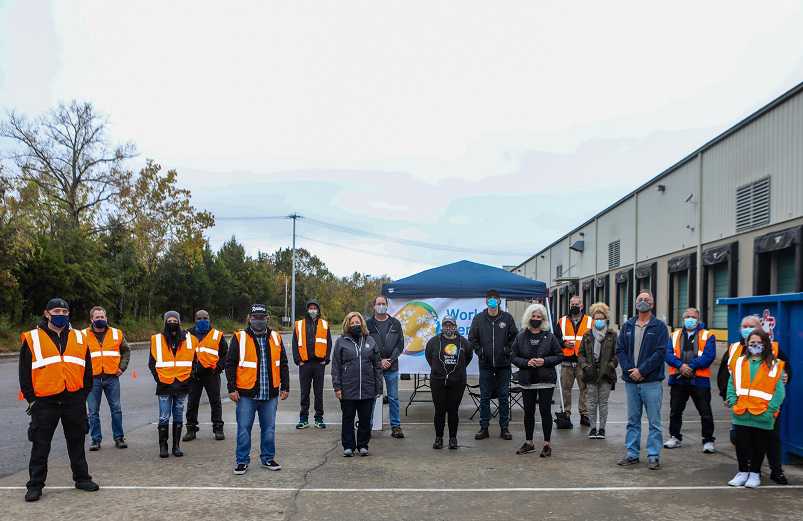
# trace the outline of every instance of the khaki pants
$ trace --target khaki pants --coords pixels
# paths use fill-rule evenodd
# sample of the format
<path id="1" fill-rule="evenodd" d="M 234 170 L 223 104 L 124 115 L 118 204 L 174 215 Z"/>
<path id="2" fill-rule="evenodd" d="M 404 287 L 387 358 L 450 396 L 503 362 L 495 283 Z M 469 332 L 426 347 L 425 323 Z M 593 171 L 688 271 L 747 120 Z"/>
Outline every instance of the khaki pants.
<path id="1" fill-rule="evenodd" d="M 572 389 L 576 379 L 579 390 L 579 414 L 582 416 L 588 416 L 587 399 L 587 387 L 582 378 L 582 371 L 579 365 L 575 363 L 574 366 L 569 362 L 564 362 L 561 366 L 561 372 L 560 377 L 565 411 L 571 413 L 572 405 Z"/>

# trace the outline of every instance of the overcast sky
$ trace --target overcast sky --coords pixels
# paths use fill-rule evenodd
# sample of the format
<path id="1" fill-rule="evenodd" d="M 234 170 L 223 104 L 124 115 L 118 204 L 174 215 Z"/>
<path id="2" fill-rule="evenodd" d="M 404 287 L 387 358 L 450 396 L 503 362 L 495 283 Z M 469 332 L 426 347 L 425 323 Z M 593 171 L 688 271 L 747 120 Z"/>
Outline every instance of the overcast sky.
<path id="1" fill-rule="evenodd" d="M 297 213 L 321 220 L 382 235 L 475 250 L 476 254 L 437 251 L 329 230 L 307 221 L 299 221 L 299 243 L 321 257 L 337 275 L 358 271 L 397 277 L 463 258 L 496 265 L 518 263 L 756 109 L 803 80 L 803 2 L 693 1 L 659 2 L 427 1 L 157 2 L 0 0 L 0 107 L 35 114 L 74 98 L 90 101 L 110 117 L 114 140 L 135 142 L 140 153 L 139 164 L 147 157 L 179 172 L 182 184 L 191 189 L 195 206 L 212 210 L 219 223 L 209 234 L 213 247 L 235 234 L 252 253 L 289 245 L 290 225 L 282 221 L 233 221 L 225 218 Z"/>

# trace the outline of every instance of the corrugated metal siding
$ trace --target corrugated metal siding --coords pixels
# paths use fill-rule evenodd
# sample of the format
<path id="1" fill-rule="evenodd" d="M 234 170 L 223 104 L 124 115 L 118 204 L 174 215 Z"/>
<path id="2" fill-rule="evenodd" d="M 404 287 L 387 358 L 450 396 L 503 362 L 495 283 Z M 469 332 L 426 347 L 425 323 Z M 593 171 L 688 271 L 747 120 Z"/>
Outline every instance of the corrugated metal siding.
<path id="1" fill-rule="evenodd" d="M 549 272 L 551 250 L 547 250 L 541 254 L 545 257 L 542 259 L 540 255 L 536 256 L 537 268 L 537 274 L 536 279 L 545 282 L 548 286 L 551 285 L 553 279 Z"/>
<path id="2" fill-rule="evenodd" d="M 584 251 L 581 253 L 574 251 L 571 252 L 572 264 L 576 265 L 572 272 L 572 276 L 584 278 L 594 275 L 594 250 L 595 246 L 594 227 L 593 223 L 581 229 L 576 233 L 572 235 L 571 243 L 580 240 L 584 240 Z M 580 233 L 584 233 L 584 236 L 580 236 Z"/>
<path id="3" fill-rule="evenodd" d="M 617 207 L 613 209 L 599 218 L 599 235 L 598 242 L 601 249 L 599 253 L 597 271 L 602 272 L 608 271 L 608 244 L 615 240 L 620 239 L 620 267 L 633 263 L 634 253 L 634 220 L 635 204 L 634 199 L 630 198 Z"/>
<path id="4" fill-rule="evenodd" d="M 569 271 L 570 266 L 569 263 L 569 237 L 566 237 L 556 244 L 551 250 L 552 257 L 550 275 L 552 282 L 556 277 L 556 270 L 558 266 L 562 266 L 562 277 L 570 276 Z"/>
<path id="5" fill-rule="evenodd" d="M 705 152 L 703 158 L 703 238 L 704 242 L 713 241 L 736 233 L 736 188 L 769 175 L 771 179 L 771 224 L 803 215 L 803 95 L 797 95 Z"/>

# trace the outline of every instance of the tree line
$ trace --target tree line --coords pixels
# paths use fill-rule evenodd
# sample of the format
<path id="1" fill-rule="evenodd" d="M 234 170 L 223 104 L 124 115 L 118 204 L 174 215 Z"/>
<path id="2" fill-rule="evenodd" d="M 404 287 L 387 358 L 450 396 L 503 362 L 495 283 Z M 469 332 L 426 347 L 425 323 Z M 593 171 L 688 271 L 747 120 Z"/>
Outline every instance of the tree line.
<path id="1" fill-rule="evenodd" d="M 290 277 L 292 252 L 289 247 L 250 256 L 234 236 L 214 252 L 205 234 L 216 223 L 213 213 L 192 206 L 190 190 L 179 187 L 177 172 L 149 159 L 136 173 L 128 167 L 139 153 L 133 143 L 111 144 L 108 133 L 108 120 L 89 103 L 74 101 L 32 118 L 11 110 L 0 125 L 0 267 L 0 335 L 16 335 L 20 327 L 30 327 L 41 315 L 45 302 L 54 295 L 70 301 L 72 318 L 81 324 L 92 305 L 104 305 L 113 320 L 123 324 L 158 324 L 162 311 L 176 309 L 187 323 L 195 310 L 203 308 L 219 319 L 241 322 L 252 302 L 266 302 L 276 322 L 284 313 L 285 283 Z M 350 310 L 368 311 L 372 297 L 388 279 L 356 272 L 347 278 L 333 275 L 322 260 L 303 249 L 297 249 L 297 314 L 302 314 L 305 299 L 319 298 L 325 315 L 336 323 Z"/>

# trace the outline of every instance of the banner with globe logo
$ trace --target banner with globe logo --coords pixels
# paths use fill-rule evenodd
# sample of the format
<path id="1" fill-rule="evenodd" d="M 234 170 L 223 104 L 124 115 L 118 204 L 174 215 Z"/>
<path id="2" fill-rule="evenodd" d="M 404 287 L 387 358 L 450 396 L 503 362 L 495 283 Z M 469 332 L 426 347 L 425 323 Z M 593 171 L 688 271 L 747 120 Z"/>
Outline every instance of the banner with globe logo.
<path id="1" fill-rule="evenodd" d="M 425 299 L 389 299 L 389 313 L 401 322 L 405 341 L 404 351 L 399 359 L 399 371 L 404 374 L 429 374 L 429 366 L 424 356 L 425 347 L 428 340 L 441 333 L 441 319 L 447 315 L 452 316 L 457 323 L 459 334 L 467 338 L 473 318 L 486 308 L 485 298 L 461 299 L 439 298 L 427 298 Z M 475 356 L 468 368 L 468 375 L 479 375 L 478 363 Z M 502 309 L 506 309 L 506 302 L 502 300 Z"/>

